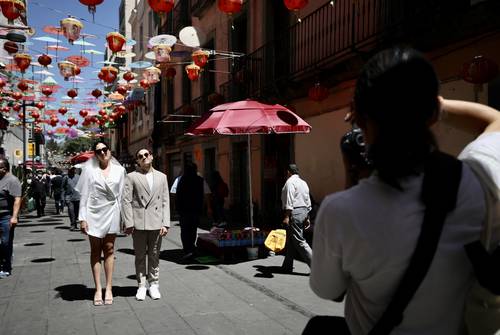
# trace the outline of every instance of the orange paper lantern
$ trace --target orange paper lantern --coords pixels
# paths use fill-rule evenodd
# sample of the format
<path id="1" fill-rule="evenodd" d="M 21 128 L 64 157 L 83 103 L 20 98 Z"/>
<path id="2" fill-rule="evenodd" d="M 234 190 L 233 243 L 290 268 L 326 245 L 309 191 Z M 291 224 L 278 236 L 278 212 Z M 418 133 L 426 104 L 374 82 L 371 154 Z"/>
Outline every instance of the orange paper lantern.
<path id="1" fill-rule="evenodd" d="M 188 77 L 191 81 L 196 81 L 199 77 L 200 73 L 200 69 L 201 70 L 199 66 L 195 64 L 190 64 L 185 67 L 186 72 Z"/>
<path id="2" fill-rule="evenodd" d="M 109 49 L 114 53 L 121 51 L 126 41 L 126 38 L 121 34 L 117 32 L 111 32 L 107 34 L 106 38 L 108 45 Z"/>
<path id="3" fill-rule="evenodd" d="M 31 62 L 31 57 L 29 54 L 23 53 L 18 53 L 14 56 L 14 60 L 17 66 L 20 70 L 23 74 L 24 73 L 26 69 L 30 66 Z"/>

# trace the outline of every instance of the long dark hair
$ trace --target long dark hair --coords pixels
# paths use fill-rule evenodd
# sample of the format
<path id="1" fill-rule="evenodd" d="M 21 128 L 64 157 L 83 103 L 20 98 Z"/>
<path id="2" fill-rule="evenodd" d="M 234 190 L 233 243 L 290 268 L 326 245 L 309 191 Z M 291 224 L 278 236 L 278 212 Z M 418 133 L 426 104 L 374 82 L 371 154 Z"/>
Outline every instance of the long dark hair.
<path id="1" fill-rule="evenodd" d="M 378 53 L 365 64 L 357 81 L 354 100 L 357 119 L 360 124 L 365 120 L 371 121 L 376 127 L 376 131 L 373 142 L 368 149 L 368 156 L 382 181 L 400 189 L 398 179 L 414 174 L 419 172 L 429 154 L 437 146 L 434 136 L 429 128 L 431 121 L 438 111 L 438 105 L 439 82 L 432 66 L 420 53 L 412 49 L 400 48 L 393 48 Z"/>

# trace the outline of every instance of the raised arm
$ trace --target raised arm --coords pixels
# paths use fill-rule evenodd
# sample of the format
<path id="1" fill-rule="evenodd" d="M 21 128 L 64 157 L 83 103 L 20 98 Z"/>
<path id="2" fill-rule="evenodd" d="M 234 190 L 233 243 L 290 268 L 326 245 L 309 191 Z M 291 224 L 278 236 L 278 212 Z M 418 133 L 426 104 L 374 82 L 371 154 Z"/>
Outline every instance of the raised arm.
<path id="1" fill-rule="evenodd" d="M 439 97 L 441 105 L 441 111 L 442 121 L 460 129 L 473 133 L 478 134 L 486 132 L 496 132 L 500 131 L 500 113 L 498 110 L 482 104 L 472 102 L 446 99 Z"/>

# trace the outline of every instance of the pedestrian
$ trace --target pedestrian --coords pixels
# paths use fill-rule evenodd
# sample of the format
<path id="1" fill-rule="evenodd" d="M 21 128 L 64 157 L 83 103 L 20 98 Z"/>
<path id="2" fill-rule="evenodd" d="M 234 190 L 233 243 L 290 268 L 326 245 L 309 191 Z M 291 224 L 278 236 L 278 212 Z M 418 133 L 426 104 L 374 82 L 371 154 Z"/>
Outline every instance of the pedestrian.
<path id="1" fill-rule="evenodd" d="M 331 300 L 341 300 L 345 293 L 345 318 L 351 334 L 368 334 L 383 315 L 409 265 L 420 235 L 426 209 L 421 197 L 424 169 L 439 151 L 430 127 L 442 116 L 453 125 L 485 132 L 468 146 L 459 158 L 480 164 L 491 176 L 491 186 L 499 195 L 500 181 L 500 112 L 480 104 L 439 98 L 439 82 L 432 66 L 422 55 L 411 49 L 395 48 L 378 53 L 365 65 L 356 83 L 353 119 L 362 130 L 368 149 L 367 156 L 374 171 L 368 178 L 360 180 L 358 185 L 326 197 L 323 201 L 316 219 L 313 242 L 314 250 L 310 279 L 311 288 L 320 297 Z M 476 176 L 467 164 L 462 164 L 461 179 L 457 196 L 457 206 L 445 217 L 443 229 L 431 264 L 423 280 L 414 293 L 406 309 L 397 311 L 402 317 L 385 333 L 398 334 L 464 334 L 464 310 L 466 297 L 474 279 L 472 266 L 466 256 L 464 245 L 479 239 L 486 213 L 484 193 Z"/>
<path id="2" fill-rule="evenodd" d="M 197 229 L 198 228 L 203 208 L 204 192 L 204 179 L 197 174 L 197 168 L 196 163 L 188 162 L 184 168 L 184 172 L 177 186 L 176 199 L 176 207 L 180 217 L 181 238 L 184 254 L 183 259 L 187 260 L 193 257 L 196 249 Z"/>
<path id="3" fill-rule="evenodd" d="M 12 259 L 14 231 L 18 223 L 18 217 L 21 204 L 22 189 L 19 179 L 10 173 L 10 165 L 7 159 L 2 157 L 0 160 L 0 278 L 4 278 L 10 276 L 12 272 Z"/>
<path id="4" fill-rule="evenodd" d="M 112 155 L 106 143 L 98 140 L 93 146 L 94 156 L 87 161 L 83 166 L 81 175 L 75 189 L 80 193 L 79 219 L 81 232 L 88 235 L 91 249 L 90 258 L 91 267 L 96 289 L 94 297 L 94 305 L 98 306 L 103 304 L 109 305 L 113 303 L 112 284 L 112 278 L 114 267 L 114 246 L 116 235 L 120 230 L 121 198 L 126 174 L 124 169 Z M 100 280 L 101 266 L 101 254 L 104 254 L 104 267 L 106 282 L 104 303 L 102 297 L 102 289 Z"/>
<path id="5" fill-rule="evenodd" d="M 51 197 L 51 176 L 50 171 L 47 171 L 43 176 L 43 180 L 45 185 L 46 195 L 49 195 L 47 196 Z"/>
<path id="6" fill-rule="evenodd" d="M 228 197 L 229 193 L 228 185 L 225 183 L 220 174 L 219 171 L 213 171 L 211 181 L 211 188 L 210 186 L 212 196 L 211 201 L 212 210 L 214 225 L 217 226 L 225 226 L 226 216 L 225 218 L 224 207 L 225 198 Z"/>
<path id="7" fill-rule="evenodd" d="M 35 206 L 37 211 L 37 217 L 41 217 L 45 215 L 46 197 L 46 191 L 44 182 L 42 179 L 42 175 L 34 173 L 33 174 L 30 186 L 30 196 L 34 198 L 35 202 Z"/>
<path id="8" fill-rule="evenodd" d="M 56 168 L 54 177 L 51 180 L 51 188 L 53 197 L 55 202 L 56 214 L 57 215 L 63 212 L 64 206 L 63 182 L 63 178 L 61 174 L 61 170 Z"/>
<path id="9" fill-rule="evenodd" d="M 68 170 L 68 174 L 63 179 L 62 187 L 63 191 L 63 198 L 65 202 L 68 209 L 68 214 L 70 221 L 70 231 L 78 231 L 77 223 L 79 214 L 80 196 L 79 192 L 75 188 L 79 180 L 79 176 L 76 172 L 76 168 L 71 166 Z"/>
<path id="10" fill-rule="evenodd" d="M 289 273 L 293 272 L 293 262 L 295 257 L 299 256 L 310 266 L 311 263 L 312 251 L 304 236 L 304 230 L 309 224 L 309 220 L 308 215 L 312 208 L 309 192 L 309 188 L 307 184 L 299 175 L 299 170 L 296 164 L 289 164 L 287 171 L 287 179 L 281 193 L 281 197 L 284 214 L 283 222 L 287 232 L 286 236 L 285 257 L 280 269 L 285 273 Z"/>
<path id="11" fill-rule="evenodd" d="M 148 149 L 141 149 L 135 154 L 138 170 L 127 174 L 122 200 L 122 211 L 126 234 L 132 234 L 135 254 L 135 262 L 136 278 L 138 282 L 138 289 L 135 298 L 140 301 L 144 300 L 147 292 L 146 279 L 149 284 L 149 294 L 153 300 L 162 298 L 159 288 L 159 258 L 163 236 L 167 235 L 170 227 L 170 212 L 168 183 L 166 175 L 152 167 L 153 155 Z"/>

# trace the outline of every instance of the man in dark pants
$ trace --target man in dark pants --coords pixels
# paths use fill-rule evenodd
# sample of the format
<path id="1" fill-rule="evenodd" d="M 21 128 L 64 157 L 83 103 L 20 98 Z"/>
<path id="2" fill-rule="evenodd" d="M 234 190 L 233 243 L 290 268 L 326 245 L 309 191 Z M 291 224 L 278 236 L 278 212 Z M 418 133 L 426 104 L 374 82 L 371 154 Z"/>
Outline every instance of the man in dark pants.
<path id="1" fill-rule="evenodd" d="M 62 185 L 63 187 L 63 177 L 61 176 L 61 172 L 58 168 L 55 172 L 55 176 L 53 177 L 51 181 L 51 185 L 52 193 L 54 198 L 56 210 L 56 214 L 62 213 L 64 208 L 63 190 Z"/>
<path id="2" fill-rule="evenodd" d="M 197 230 L 203 207 L 204 187 L 204 182 L 203 178 L 197 175 L 197 165 L 191 162 L 186 164 L 183 175 L 178 184 L 176 196 L 176 204 L 177 210 L 180 216 L 181 238 L 185 255 L 184 256 L 185 260 L 193 257 L 196 248 L 195 244 L 197 236 Z"/>
<path id="3" fill-rule="evenodd" d="M 34 174 L 32 179 L 31 186 L 30 196 L 34 198 L 37 212 L 37 217 L 41 217 L 45 215 L 46 195 L 45 185 L 42 180 L 42 176 Z"/>
<path id="4" fill-rule="evenodd" d="M 63 198 L 68 208 L 68 214 L 70 219 L 71 231 L 78 231 L 77 222 L 79 213 L 80 195 L 75 188 L 79 180 L 79 175 L 75 173 L 76 171 L 75 167 L 71 167 L 68 171 L 68 175 L 63 178 L 62 188 L 63 190 Z"/>
<path id="5" fill-rule="evenodd" d="M 8 160 L 4 158 L 0 158 L 0 278 L 8 277 L 12 271 L 12 256 L 14 233 L 14 229 L 18 222 L 18 216 L 21 203 L 22 190 L 20 181 L 15 176 L 10 173 L 10 166 Z"/>
<path id="6" fill-rule="evenodd" d="M 293 272 L 293 263 L 295 256 L 299 255 L 310 267 L 312 255 L 312 251 L 309 245 L 303 236 L 304 226 L 309 224 L 308 214 L 311 209 L 311 202 L 307 183 L 298 176 L 298 167 L 294 164 L 290 164 L 287 169 L 287 180 L 282 190 L 281 198 L 283 207 L 285 213 L 283 223 L 286 227 L 287 232 L 286 241 L 286 254 L 282 266 L 282 271 L 288 273 Z"/>

